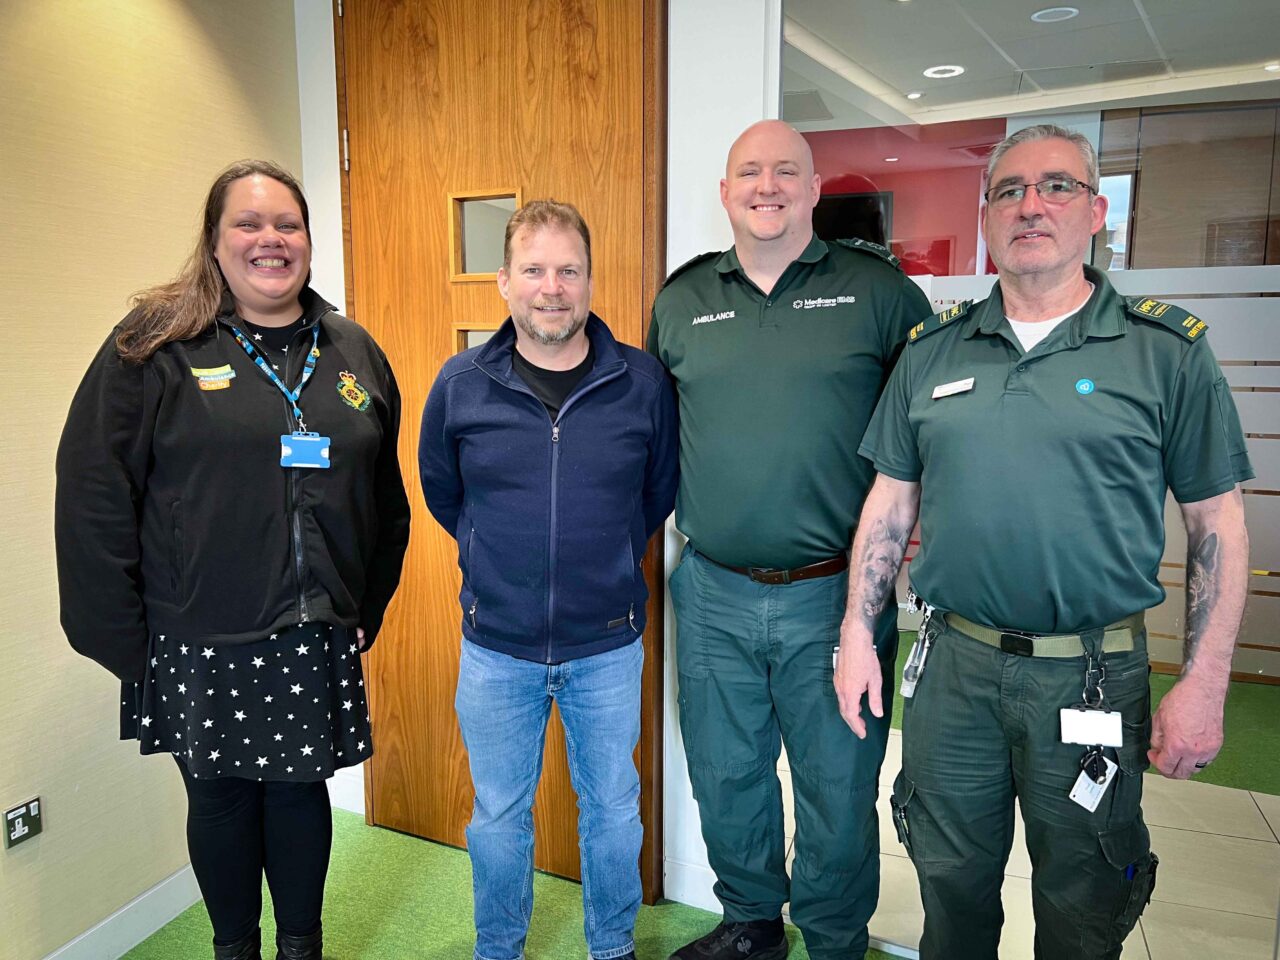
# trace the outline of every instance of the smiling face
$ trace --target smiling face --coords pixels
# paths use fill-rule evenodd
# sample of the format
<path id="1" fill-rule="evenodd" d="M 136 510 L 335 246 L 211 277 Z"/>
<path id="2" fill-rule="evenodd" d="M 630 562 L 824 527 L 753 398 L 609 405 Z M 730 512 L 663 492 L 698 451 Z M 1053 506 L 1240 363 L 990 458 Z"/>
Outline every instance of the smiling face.
<path id="1" fill-rule="evenodd" d="M 265 325 L 289 324 L 302 313 L 298 298 L 310 268 L 311 248 L 301 209 L 290 190 L 277 180 L 260 173 L 234 180 L 227 189 L 218 223 L 214 255 L 235 301 L 238 313 L 246 320 Z"/>
<path id="2" fill-rule="evenodd" d="M 519 337 L 546 346 L 567 345 L 582 333 L 589 313 L 592 287 L 588 271 L 586 248 L 581 235 L 571 228 L 554 226 L 535 228 L 525 226 L 519 229 L 511 238 L 510 263 L 499 270 L 497 280 L 500 292 L 508 304 Z"/>
<path id="3" fill-rule="evenodd" d="M 1045 203 L 1034 188 L 1027 190 L 1022 200 L 1007 207 L 982 206 L 981 218 L 989 253 L 1002 277 L 1029 277 L 1036 275 L 1052 282 L 1079 271 L 1093 235 L 1104 225 L 1107 199 L 1082 189 L 1064 204 Z M 1078 148 L 1069 141 L 1052 137 L 1024 142 L 1008 150 L 992 171 L 988 186 L 989 190 L 1010 184 L 1031 184 L 1057 177 L 1068 177 L 1087 183 L 1085 163 Z"/>
<path id="4" fill-rule="evenodd" d="M 814 172 L 812 154 L 804 138 L 782 121 L 764 121 L 748 128 L 733 145 L 729 154 L 725 177 L 720 184 L 721 200 L 731 222 L 736 244 L 779 242 L 784 245 L 807 243 L 812 233 L 812 212 L 820 194 L 820 179 Z"/>

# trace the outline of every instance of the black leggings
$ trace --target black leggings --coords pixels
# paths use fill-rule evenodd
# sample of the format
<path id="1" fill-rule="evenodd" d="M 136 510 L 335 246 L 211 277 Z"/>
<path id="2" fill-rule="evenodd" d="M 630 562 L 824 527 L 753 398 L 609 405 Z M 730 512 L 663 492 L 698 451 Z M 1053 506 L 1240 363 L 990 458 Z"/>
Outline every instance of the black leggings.
<path id="1" fill-rule="evenodd" d="M 264 871 L 271 892 L 277 929 L 287 935 L 304 936 L 320 928 L 324 886 L 330 854 L 332 827 L 329 798 L 325 782 L 261 782 L 233 777 L 195 779 L 179 760 L 188 799 L 187 839 L 191 861 L 213 927 L 215 944 L 231 944 L 251 934 L 259 926 L 262 903 L 261 884 Z"/>

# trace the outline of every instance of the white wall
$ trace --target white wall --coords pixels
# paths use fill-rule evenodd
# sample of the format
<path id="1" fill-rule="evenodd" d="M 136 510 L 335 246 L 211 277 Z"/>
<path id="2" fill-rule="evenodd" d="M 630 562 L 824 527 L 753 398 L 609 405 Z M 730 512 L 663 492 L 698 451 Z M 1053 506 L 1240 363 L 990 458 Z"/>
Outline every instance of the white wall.
<path id="1" fill-rule="evenodd" d="M 729 248 L 733 238 L 717 192 L 730 144 L 751 122 L 779 116 L 782 36 L 781 0 L 673 0 L 669 3 L 667 234 L 668 271 L 704 251 Z M 680 735 L 677 702 L 678 684 L 674 656 L 675 625 L 668 600 L 666 615 L 664 758 L 664 882 L 666 898 L 718 911 L 721 907 L 712 892 L 714 875 L 707 864 L 697 807 L 692 797 Z M 666 556 L 668 576 L 684 541 L 670 522 L 666 532 Z"/>
<path id="2" fill-rule="evenodd" d="M 294 0 L 294 11 L 298 72 L 299 107 L 301 127 L 302 169 L 295 172 L 301 178 L 310 209 L 313 248 L 312 285 L 320 295 L 346 312 L 346 301 L 340 184 L 342 175 L 336 90 L 336 66 L 332 9 L 329 3 L 316 0 Z"/>
<path id="3" fill-rule="evenodd" d="M 311 286 L 343 313 L 347 313 L 341 199 L 342 162 L 338 121 L 333 12 L 329 3 L 318 0 L 293 0 L 297 54 L 302 166 L 296 173 L 300 177 L 310 210 L 313 253 Z M 363 764 L 339 770 L 328 784 L 333 806 L 364 814 Z"/>
<path id="4" fill-rule="evenodd" d="M 300 161 L 292 9 L 251 0 L 136 0 L 115 4 L 8 0 L 0 5 L 0 128 L 8 134 L 0 140 L 0 328 L 6 337 L 0 400 L 10 413 L 1 427 L 0 510 L 8 550 L 0 584 L 0 698 L 0 809 L 40 795 L 45 832 L 0 855 L 0 960 L 30 960 L 57 950 L 60 960 L 112 957 L 195 900 L 196 890 L 186 866 L 185 798 L 173 760 L 139 756 L 137 745 L 118 742 L 119 684 L 106 671 L 71 651 L 59 626 L 52 530 L 54 455 L 69 402 L 93 354 L 126 311 L 129 293 L 172 276 L 193 246 L 200 206 L 214 176 L 225 164 L 243 157 L 270 157 L 294 168 Z"/>

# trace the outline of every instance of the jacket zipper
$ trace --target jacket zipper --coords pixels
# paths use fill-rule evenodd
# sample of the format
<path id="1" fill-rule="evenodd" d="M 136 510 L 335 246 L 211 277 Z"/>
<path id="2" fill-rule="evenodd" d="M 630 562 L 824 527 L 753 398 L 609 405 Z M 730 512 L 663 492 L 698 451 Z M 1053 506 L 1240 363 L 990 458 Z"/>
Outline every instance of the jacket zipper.
<path id="1" fill-rule="evenodd" d="M 557 541 L 557 492 L 560 430 L 559 423 L 552 423 L 552 456 L 550 486 L 549 550 L 547 620 L 546 663 L 552 663 L 552 648 L 554 632 L 554 619 Z"/>
<path id="2" fill-rule="evenodd" d="M 579 386 L 566 400 L 552 424 L 551 440 L 552 444 L 552 456 L 550 486 L 550 505 L 548 563 L 547 629 L 545 663 L 553 663 L 552 655 L 554 626 L 558 466 L 561 432 L 560 422 L 569 408 L 583 396 L 600 386 L 622 376 L 626 369 L 626 361 L 618 361 L 610 372 Z M 546 408 L 529 387 L 514 374 L 514 382 L 506 380 L 477 362 L 479 368 L 498 383 L 528 396 L 546 413 Z M 469 613 L 474 614 L 474 603 Z"/>
<path id="3" fill-rule="evenodd" d="M 476 612 L 478 604 L 478 598 L 473 597 L 473 601 L 468 610 L 468 614 L 473 630 L 477 628 L 476 619 Z"/>
<path id="4" fill-rule="evenodd" d="M 285 468 L 289 470 L 290 514 L 294 554 L 297 595 L 297 607 L 300 623 L 307 623 L 310 619 L 306 601 L 304 583 L 304 546 L 300 519 L 298 477 L 296 468 Z M 290 425 L 289 432 L 298 429 L 289 402 L 284 399 L 286 423 Z M 289 385 L 290 356 L 286 354 L 284 384 Z M 293 339 L 295 343 L 297 339 L 296 333 Z"/>

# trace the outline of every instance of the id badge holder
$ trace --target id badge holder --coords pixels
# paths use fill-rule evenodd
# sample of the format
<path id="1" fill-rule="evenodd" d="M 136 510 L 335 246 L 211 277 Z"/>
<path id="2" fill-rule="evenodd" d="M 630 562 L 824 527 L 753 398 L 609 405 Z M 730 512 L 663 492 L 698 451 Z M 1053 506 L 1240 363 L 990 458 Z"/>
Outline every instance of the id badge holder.
<path id="1" fill-rule="evenodd" d="M 1082 705 L 1060 709 L 1061 743 L 1118 748 L 1123 746 L 1123 731 L 1120 712 Z"/>
<path id="2" fill-rule="evenodd" d="M 1102 631 L 1095 630 L 1081 636 L 1086 653 L 1086 667 L 1081 702 L 1073 706 L 1060 709 L 1061 743 L 1120 749 L 1123 745 L 1123 729 L 1121 712 L 1107 709 L 1103 685 L 1106 677 L 1105 660 L 1102 653 Z"/>
<path id="3" fill-rule="evenodd" d="M 306 468 L 327 469 L 331 466 L 330 455 L 331 438 L 312 432 L 297 431 L 293 433 L 280 435 L 281 451 L 280 466 L 288 468 Z"/>

